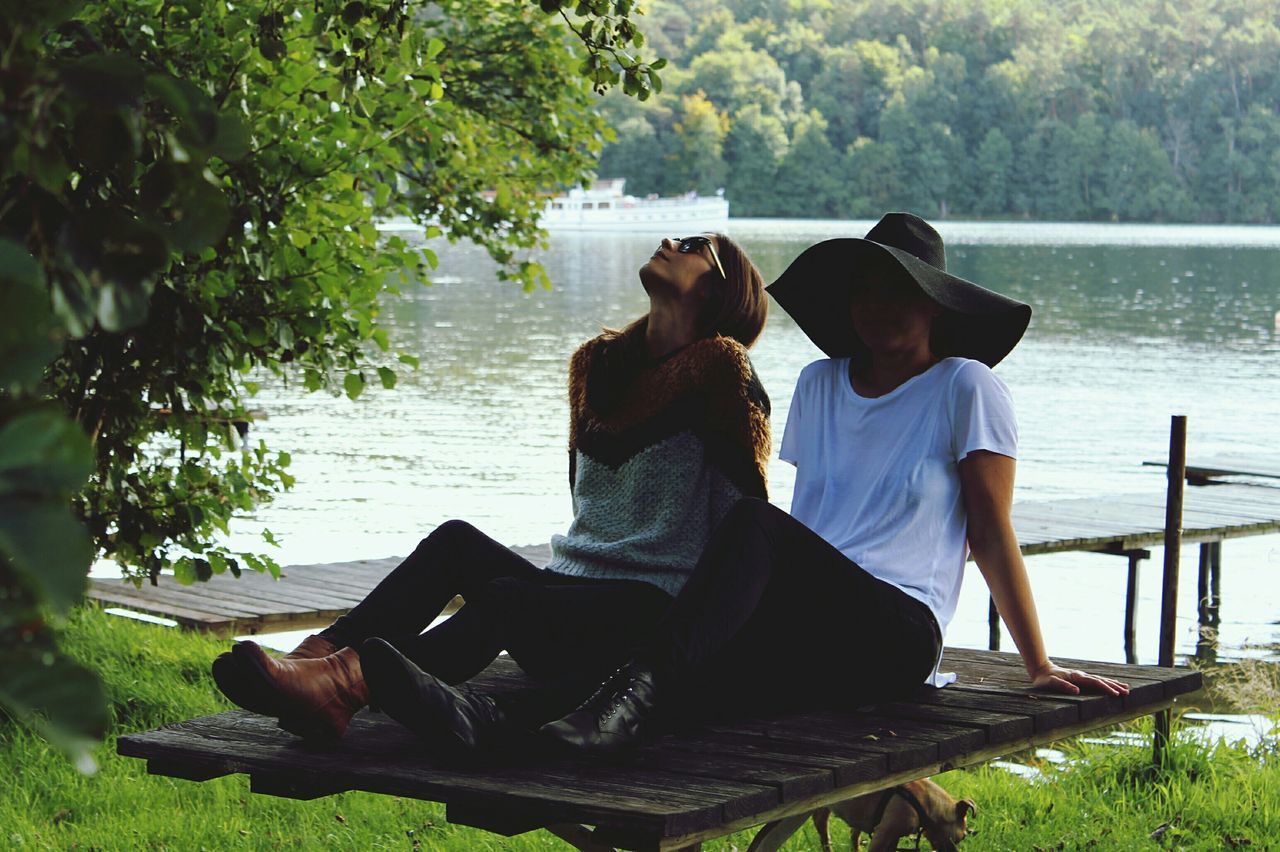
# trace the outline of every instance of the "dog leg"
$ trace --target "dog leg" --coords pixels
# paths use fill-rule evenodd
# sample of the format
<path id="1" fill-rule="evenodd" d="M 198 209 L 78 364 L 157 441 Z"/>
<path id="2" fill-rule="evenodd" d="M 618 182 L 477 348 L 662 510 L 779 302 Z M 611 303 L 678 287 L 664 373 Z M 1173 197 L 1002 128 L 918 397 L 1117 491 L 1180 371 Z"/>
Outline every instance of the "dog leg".
<path id="1" fill-rule="evenodd" d="M 823 852 L 832 852 L 830 841 L 829 828 L 830 811 L 825 808 L 818 808 L 812 814 L 812 820 L 816 829 Z"/>

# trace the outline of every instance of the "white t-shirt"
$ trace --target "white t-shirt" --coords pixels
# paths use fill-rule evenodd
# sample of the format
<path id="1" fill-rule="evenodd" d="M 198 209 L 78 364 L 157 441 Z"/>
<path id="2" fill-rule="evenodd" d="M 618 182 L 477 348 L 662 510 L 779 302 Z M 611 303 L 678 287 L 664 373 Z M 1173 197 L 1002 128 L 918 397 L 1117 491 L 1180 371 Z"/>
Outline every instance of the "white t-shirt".
<path id="1" fill-rule="evenodd" d="M 781 444 L 780 457 L 797 468 L 791 514 L 875 577 L 892 584 L 929 607 L 944 633 L 955 611 L 967 556 L 967 522 L 957 464 L 971 452 L 983 449 L 1016 458 L 1017 428 L 1010 394 L 1004 383 L 982 362 L 954 357 L 945 359 L 879 398 L 860 397 L 850 385 L 848 358 L 820 360 L 805 367 L 798 380 Z"/>

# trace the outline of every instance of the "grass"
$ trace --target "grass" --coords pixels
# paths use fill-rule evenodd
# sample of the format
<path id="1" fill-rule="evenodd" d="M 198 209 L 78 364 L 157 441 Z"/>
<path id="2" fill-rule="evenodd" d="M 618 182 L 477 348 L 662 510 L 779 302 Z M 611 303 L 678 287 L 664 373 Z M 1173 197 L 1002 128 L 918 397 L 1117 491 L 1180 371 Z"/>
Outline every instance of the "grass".
<path id="1" fill-rule="evenodd" d="M 97 752 L 100 770 L 85 777 L 41 741 L 11 724 L 0 722 L 0 808 L 0 849 L 278 849 L 517 850 L 566 849 L 564 844 L 542 831 L 509 839 L 445 823 L 442 806 L 386 796 L 350 792 L 305 803 L 250 794 L 244 775 L 197 783 L 147 775 L 143 762 L 114 755 L 114 736 L 228 708 L 209 680 L 208 663 L 226 642 L 105 615 L 91 608 L 75 613 L 63 635 L 67 649 L 102 674 L 113 707 L 113 733 Z M 1059 746 L 1070 758 L 1065 767 L 1043 763 L 1046 782 L 1030 782 L 993 767 L 950 772 L 936 779 L 955 796 L 975 799 L 979 808 L 965 850 L 1188 849 L 1280 849 L 1280 748 L 1274 740 L 1251 749 L 1240 745 L 1207 746 L 1179 740 L 1172 751 L 1177 765 L 1172 771 L 1153 771 L 1148 748 L 1122 748 L 1077 742 Z M 788 851 L 819 848 L 811 825 L 787 844 Z M 742 833 L 707 845 L 710 850 L 746 849 L 751 836 Z M 836 849 L 847 848 L 847 836 L 832 823 Z"/>

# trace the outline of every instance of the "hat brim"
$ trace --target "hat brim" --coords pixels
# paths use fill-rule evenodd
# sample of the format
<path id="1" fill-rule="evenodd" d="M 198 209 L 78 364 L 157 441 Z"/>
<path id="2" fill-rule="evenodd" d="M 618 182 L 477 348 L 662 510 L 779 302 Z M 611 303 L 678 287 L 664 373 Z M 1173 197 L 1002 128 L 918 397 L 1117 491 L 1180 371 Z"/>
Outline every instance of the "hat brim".
<path id="1" fill-rule="evenodd" d="M 766 288 L 775 301 L 790 315 L 815 345 L 831 358 L 853 356 L 866 351 L 851 322 L 849 308 L 850 294 L 863 270 L 888 267 L 901 273 L 945 310 L 934 322 L 930 345 L 939 357 L 958 356 L 974 359 L 994 367 L 1017 345 L 1030 322 L 1031 307 L 943 271 L 900 249 L 859 238 L 844 238 L 822 241 L 803 251 L 779 278 Z"/>

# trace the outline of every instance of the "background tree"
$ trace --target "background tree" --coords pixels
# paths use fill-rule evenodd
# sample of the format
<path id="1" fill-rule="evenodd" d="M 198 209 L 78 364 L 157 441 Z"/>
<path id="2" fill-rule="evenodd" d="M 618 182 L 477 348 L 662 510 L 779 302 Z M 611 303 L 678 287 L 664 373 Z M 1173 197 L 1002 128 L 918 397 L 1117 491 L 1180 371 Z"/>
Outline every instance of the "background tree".
<path id="1" fill-rule="evenodd" d="M 725 139 L 723 156 L 727 172 L 725 184 L 728 196 L 734 199 L 735 215 L 750 216 L 767 214 L 773 207 L 773 194 L 780 163 L 787 153 L 788 143 L 785 125 L 777 117 L 765 115 L 760 106 L 752 104 L 737 113 L 731 118 L 729 131 Z"/>
<path id="2" fill-rule="evenodd" d="M 669 174 L 680 192 L 694 191 L 708 195 L 725 186 L 726 170 L 722 155 L 729 122 L 727 117 L 699 92 L 682 97 L 679 117 L 673 127 L 678 144 L 669 163 Z"/>
<path id="3" fill-rule="evenodd" d="M 652 31 L 673 63 L 669 77 L 677 95 L 700 91 L 722 112 L 735 117 L 752 104 L 784 121 L 791 153 L 802 133 L 811 133 L 810 109 L 823 118 L 828 143 L 847 156 L 847 168 L 827 170 L 823 192 L 850 210 L 872 202 L 933 215 L 1099 219 L 1142 217 L 1161 221 L 1276 222 L 1273 126 L 1280 117 L 1280 22 L 1266 0 L 1193 0 L 1175 5 L 1158 0 L 1086 0 L 1066 6 L 1023 0 L 977 0 L 945 4 L 921 0 L 690 0 L 652 0 Z M 735 215 L 818 215 L 811 204 L 798 213 L 794 192 L 741 200 L 736 189 L 728 195 Z M 873 187 L 856 183 L 889 171 L 864 172 L 858 163 L 894 150 L 903 170 Z M 1123 194 L 1120 162 L 1159 182 L 1135 196 Z M 1003 146 L 989 131 L 998 130 L 1013 152 L 997 161 Z M 948 186 L 921 183 L 921 175 L 942 176 Z M 1161 166 L 1152 142 L 1165 152 L 1169 167 Z M 1113 155 L 1109 197 L 1104 173 Z M 851 173 L 856 186 L 836 186 Z M 1119 213 L 1109 198 L 1127 199 Z M 1115 152 L 1116 141 L 1135 147 Z"/>

